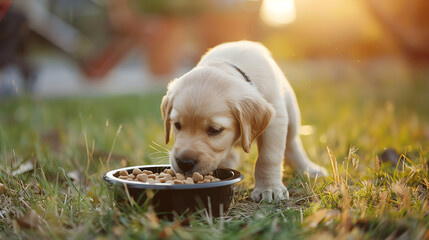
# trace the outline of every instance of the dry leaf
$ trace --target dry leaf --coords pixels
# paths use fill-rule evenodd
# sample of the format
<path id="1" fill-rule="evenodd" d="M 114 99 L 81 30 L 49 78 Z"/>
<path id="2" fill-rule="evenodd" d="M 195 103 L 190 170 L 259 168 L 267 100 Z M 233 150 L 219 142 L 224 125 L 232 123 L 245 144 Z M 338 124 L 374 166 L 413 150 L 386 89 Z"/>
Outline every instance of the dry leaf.
<path id="1" fill-rule="evenodd" d="M 62 149 L 63 144 L 62 144 L 60 132 L 59 133 L 58 129 L 55 129 L 50 131 L 42 133 L 41 136 L 43 142 L 48 144 L 51 150 L 58 152 Z"/>
<path id="2" fill-rule="evenodd" d="M 324 221 L 325 223 L 341 216 L 341 211 L 339 210 L 329 210 L 326 215 L 324 219 Z"/>
<path id="3" fill-rule="evenodd" d="M 402 170 L 403 168 L 404 159 L 400 157 L 394 149 L 390 148 L 386 148 L 382 154 L 381 153 L 381 157 L 380 157 L 383 162 L 390 162 L 394 168 L 395 167 L 398 166 L 398 170 Z M 399 161 L 399 165 L 398 163 Z"/>
<path id="4" fill-rule="evenodd" d="M 17 221 L 20 227 L 26 229 L 37 229 L 39 226 L 40 221 L 39 218 L 38 214 L 33 210 L 29 212 L 24 216 L 22 216 L 17 219 Z"/>
<path id="5" fill-rule="evenodd" d="M 171 237 L 174 232 L 173 233 L 173 228 L 170 226 L 165 226 L 159 234 L 159 236 L 158 234 L 159 238 L 167 238 Z"/>
<path id="6" fill-rule="evenodd" d="M 312 228 L 317 227 L 317 226 L 325 217 L 328 212 L 328 209 L 322 209 L 307 217 L 303 224 L 305 224 Z"/>
<path id="7" fill-rule="evenodd" d="M 307 238 L 309 240 L 336 240 L 338 239 L 337 236 L 332 235 L 330 232 L 326 231 L 320 231 L 316 233 L 315 233 Z"/>
<path id="8" fill-rule="evenodd" d="M 118 236 L 123 236 L 123 235 L 125 231 L 125 227 L 122 225 L 117 225 L 112 227 L 112 231 L 114 235 L 120 237 Z"/>
<path id="9" fill-rule="evenodd" d="M 147 219 L 150 223 L 152 228 L 154 228 L 154 229 L 159 227 L 159 220 L 158 216 L 157 216 L 155 211 L 153 209 L 149 208 L 149 210 L 144 214 Z"/>
<path id="10" fill-rule="evenodd" d="M 0 183 L 0 191 L 2 194 L 6 194 L 6 190 L 4 184 Z"/>
<path id="11" fill-rule="evenodd" d="M 429 240 L 429 229 L 428 229 L 425 234 L 423 238 L 425 240 Z"/>
<path id="12" fill-rule="evenodd" d="M 87 197 L 89 197 L 92 203 L 97 204 L 99 203 L 99 199 L 98 196 L 97 196 L 91 191 L 90 190 L 87 194 Z"/>

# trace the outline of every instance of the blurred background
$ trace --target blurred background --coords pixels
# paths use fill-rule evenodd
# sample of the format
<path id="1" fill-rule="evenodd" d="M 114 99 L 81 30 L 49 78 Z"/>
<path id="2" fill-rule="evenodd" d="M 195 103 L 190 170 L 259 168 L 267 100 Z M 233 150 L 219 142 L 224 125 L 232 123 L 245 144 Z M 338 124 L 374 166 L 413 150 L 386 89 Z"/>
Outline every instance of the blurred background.
<path id="1" fill-rule="evenodd" d="M 322 1 L 302 0 L 153 0 L 0 0 L 0 97 L 31 95 L 46 97 L 140 93 L 164 88 L 169 81 L 191 69 L 207 49 L 223 42 L 246 39 L 261 42 L 266 45 L 285 72 L 290 81 L 312 81 L 316 79 L 372 81 L 380 78 L 389 80 L 393 84 L 397 81 L 413 81 L 416 77 L 428 79 L 429 47 L 429 2 L 425 0 L 394 1 L 382 0 L 326 0 Z"/>

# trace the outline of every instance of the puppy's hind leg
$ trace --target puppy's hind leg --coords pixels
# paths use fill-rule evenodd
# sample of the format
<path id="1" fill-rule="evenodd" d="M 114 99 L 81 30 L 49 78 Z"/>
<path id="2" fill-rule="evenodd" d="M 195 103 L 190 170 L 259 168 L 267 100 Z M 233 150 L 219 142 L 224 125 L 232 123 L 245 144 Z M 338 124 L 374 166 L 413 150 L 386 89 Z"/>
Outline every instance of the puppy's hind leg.
<path id="1" fill-rule="evenodd" d="M 298 106 L 294 95 L 292 95 L 286 99 L 287 106 L 287 110 L 289 117 L 289 121 L 287 139 L 287 143 L 285 153 L 285 157 L 286 163 L 290 165 L 294 169 L 304 174 L 308 174 L 310 177 L 314 177 L 319 176 L 319 177 L 328 175 L 326 169 L 312 162 L 308 157 L 304 149 L 300 137 L 299 139 L 298 131 L 301 125 L 300 120 L 300 114 Z"/>
<path id="2" fill-rule="evenodd" d="M 312 162 L 307 156 L 300 140 L 299 136 L 295 136 L 294 138 L 287 141 L 287 145 L 285 153 L 285 158 L 287 163 L 294 169 L 304 174 L 304 175 L 308 174 L 309 176 L 313 178 L 317 176 L 319 177 L 323 176 L 327 176 L 327 172 L 326 169 Z"/>

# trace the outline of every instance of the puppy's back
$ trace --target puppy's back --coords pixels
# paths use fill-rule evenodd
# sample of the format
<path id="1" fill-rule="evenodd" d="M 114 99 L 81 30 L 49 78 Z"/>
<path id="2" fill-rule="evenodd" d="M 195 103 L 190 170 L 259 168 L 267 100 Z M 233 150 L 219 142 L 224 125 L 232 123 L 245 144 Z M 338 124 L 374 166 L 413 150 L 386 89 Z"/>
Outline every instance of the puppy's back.
<path id="1" fill-rule="evenodd" d="M 270 52 L 261 44 L 255 42 L 247 41 L 239 41 L 235 42 L 230 42 L 221 44 L 209 50 L 201 59 L 198 65 L 203 65 L 207 62 L 213 59 L 217 59 L 224 60 L 230 62 L 234 64 L 240 65 L 240 67 L 247 67 L 244 65 L 252 65 L 255 63 L 260 62 L 267 59 L 271 57 Z"/>
<path id="2" fill-rule="evenodd" d="M 235 65 L 245 72 L 263 95 L 270 102 L 274 99 L 279 99 L 279 95 L 281 95 L 285 92 L 290 92 L 290 86 L 280 68 L 271 56 L 269 50 L 259 43 L 248 41 L 239 41 L 235 42 L 230 42 L 219 45 L 209 50 L 201 59 L 197 66 L 209 65 L 213 59 L 223 60 Z"/>

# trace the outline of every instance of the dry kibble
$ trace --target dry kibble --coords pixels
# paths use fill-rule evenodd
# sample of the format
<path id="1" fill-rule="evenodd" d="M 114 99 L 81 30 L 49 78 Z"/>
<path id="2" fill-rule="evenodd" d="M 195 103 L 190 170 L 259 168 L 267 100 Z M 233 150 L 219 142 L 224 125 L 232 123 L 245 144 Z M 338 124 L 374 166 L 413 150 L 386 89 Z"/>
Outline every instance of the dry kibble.
<path id="1" fill-rule="evenodd" d="M 175 175 L 175 174 L 174 170 L 170 169 L 167 169 L 167 172 L 165 172 L 174 177 Z"/>
<path id="2" fill-rule="evenodd" d="M 185 180 L 185 176 L 179 173 L 176 173 L 176 178 L 179 180 Z"/>
<path id="3" fill-rule="evenodd" d="M 193 173 L 192 177 L 184 175 L 180 173 L 176 173 L 171 169 L 164 169 L 163 172 L 158 173 L 154 173 L 148 170 L 141 170 L 137 168 L 134 168 L 132 174 L 128 174 L 127 170 L 120 170 L 118 178 L 130 181 L 139 181 L 145 183 L 151 184 L 155 183 L 178 184 L 188 184 L 203 183 L 218 182 L 222 180 L 214 177 L 212 175 L 208 175 L 204 176 L 197 172 Z"/>
<path id="4" fill-rule="evenodd" d="M 185 181 L 183 182 L 186 184 L 194 184 L 194 182 L 192 178 L 191 177 L 187 177 Z"/>
<path id="5" fill-rule="evenodd" d="M 137 175 L 137 180 L 144 182 L 146 182 L 148 179 L 148 175 L 144 173 Z"/>
<path id="6" fill-rule="evenodd" d="M 142 171 L 140 169 L 136 168 L 134 168 L 132 172 L 133 175 L 137 176 L 137 175 L 142 173 Z"/>
<path id="7" fill-rule="evenodd" d="M 203 180 L 204 179 L 202 175 L 200 173 L 196 172 L 194 172 L 192 178 L 194 182 L 198 182 Z"/>
<path id="8" fill-rule="evenodd" d="M 169 180 L 173 180 L 173 177 L 171 175 L 167 174 L 164 176 L 164 179 Z"/>
<path id="9" fill-rule="evenodd" d="M 210 175 L 206 175 L 208 176 L 204 176 L 204 179 L 212 180 L 214 177 Z"/>

